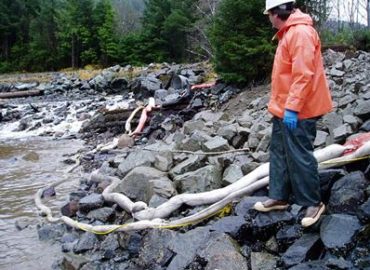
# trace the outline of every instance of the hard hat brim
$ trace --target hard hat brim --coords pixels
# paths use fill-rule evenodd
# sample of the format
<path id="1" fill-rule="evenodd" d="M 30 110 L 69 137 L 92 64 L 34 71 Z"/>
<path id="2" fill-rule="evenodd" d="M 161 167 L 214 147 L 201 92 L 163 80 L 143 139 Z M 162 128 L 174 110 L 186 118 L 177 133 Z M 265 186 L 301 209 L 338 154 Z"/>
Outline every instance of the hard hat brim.
<path id="1" fill-rule="evenodd" d="M 268 13 L 269 15 L 268 10 L 264 10 L 263 13 L 264 15 L 268 15 Z"/>

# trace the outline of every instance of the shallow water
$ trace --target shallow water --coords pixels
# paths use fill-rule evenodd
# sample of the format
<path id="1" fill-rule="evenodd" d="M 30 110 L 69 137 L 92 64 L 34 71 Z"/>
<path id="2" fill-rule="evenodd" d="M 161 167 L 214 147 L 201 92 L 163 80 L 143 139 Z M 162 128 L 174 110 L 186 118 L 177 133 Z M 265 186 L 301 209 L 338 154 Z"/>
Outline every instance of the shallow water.
<path id="1" fill-rule="evenodd" d="M 38 189 L 65 178 L 69 180 L 56 188 L 57 196 L 47 200 L 45 204 L 51 207 L 54 215 L 58 215 L 58 209 L 65 203 L 68 193 L 75 189 L 81 176 L 78 172 L 71 174 L 63 173 L 72 165 L 67 165 L 61 162 L 69 157 L 65 154 L 73 154 L 82 147 L 82 142 L 75 140 L 54 140 L 43 138 L 26 138 L 14 140 L 0 140 L 0 257 L 0 269 L 19 269 L 26 270 L 37 269 L 41 270 L 51 269 L 52 264 L 61 254 L 61 248 L 57 245 L 53 245 L 49 242 L 41 242 L 38 238 L 36 225 L 44 219 L 38 216 L 38 212 L 34 202 L 34 195 Z M 23 230 L 18 230 L 15 225 L 17 223 L 30 225 Z"/>

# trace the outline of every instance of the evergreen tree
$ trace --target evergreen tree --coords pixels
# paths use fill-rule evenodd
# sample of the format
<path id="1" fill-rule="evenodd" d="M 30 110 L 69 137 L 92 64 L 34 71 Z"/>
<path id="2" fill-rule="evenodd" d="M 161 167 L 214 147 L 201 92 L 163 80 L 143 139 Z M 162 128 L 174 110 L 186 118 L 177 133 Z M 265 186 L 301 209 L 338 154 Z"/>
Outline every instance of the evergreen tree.
<path id="1" fill-rule="evenodd" d="M 53 70 L 57 67 L 59 62 L 58 45 L 58 41 L 56 36 L 57 30 L 57 10 L 58 0 L 40 0 L 40 8 L 36 18 L 31 23 L 30 29 L 31 35 L 30 39 L 29 52 L 27 56 L 29 69 L 32 70 Z"/>
<path id="2" fill-rule="evenodd" d="M 195 0 L 148 0 L 144 14 L 142 39 L 143 37 L 143 44 L 141 44 L 143 59 L 144 62 L 148 62 L 155 61 L 159 62 L 164 61 L 183 61 L 185 54 L 187 37 L 187 32 L 191 26 L 195 19 L 192 12 L 194 7 Z"/>
<path id="3" fill-rule="evenodd" d="M 99 46 L 98 51 L 99 51 L 100 61 L 104 66 L 113 63 L 114 60 L 118 60 L 118 39 L 116 35 L 115 26 L 115 14 L 112 5 L 111 0 L 103 0 L 99 1 L 95 8 L 94 13 L 94 22 L 96 26 L 96 31 L 97 42 Z"/>
<path id="4" fill-rule="evenodd" d="M 245 83 L 261 79 L 267 77 L 271 70 L 274 51 L 274 45 L 271 41 L 273 34 L 270 22 L 267 17 L 262 14 L 264 7 L 264 1 L 258 0 L 225 0 L 220 3 L 218 11 L 215 17 L 215 22 L 210 31 L 211 42 L 214 50 L 214 59 L 215 69 L 225 81 L 239 83 Z"/>
<path id="5" fill-rule="evenodd" d="M 61 11 L 60 20 L 58 23 L 60 27 L 59 37 L 61 41 L 60 45 L 64 56 L 70 58 L 70 64 L 74 69 L 89 63 L 93 63 L 97 61 L 97 54 L 93 47 L 93 4 L 92 0 L 66 0 L 64 3 L 64 7 Z"/>

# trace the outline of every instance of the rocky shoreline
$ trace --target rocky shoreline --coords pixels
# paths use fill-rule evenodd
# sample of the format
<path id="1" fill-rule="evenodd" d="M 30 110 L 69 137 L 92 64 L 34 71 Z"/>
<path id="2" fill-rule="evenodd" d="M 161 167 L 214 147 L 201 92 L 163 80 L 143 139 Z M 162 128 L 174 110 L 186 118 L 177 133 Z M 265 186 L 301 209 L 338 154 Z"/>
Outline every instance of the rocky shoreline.
<path id="1" fill-rule="evenodd" d="M 0 102 L 2 129 L 13 127 L 13 133 L 25 132 L 62 139 L 82 138 L 87 141 L 86 149 L 78 156 L 85 172 L 95 171 L 102 175 L 118 177 L 123 181 L 114 191 L 125 194 L 134 201 L 144 201 L 150 207 L 157 207 L 179 193 L 197 193 L 220 188 L 231 184 L 269 160 L 268 152 L 271 130 L 271 117 L 267 111 L 268 85 L 252 89 L 240 89 L 219 83 L 198 88 L 190 88 L 207 80 L 209 70 L 200 65 L 149 65 L 134 77 L 120 77 L 124 72 L 131 71 L 132 67 L 111 67 L 88 81 L 58 76 L 48 84 L 2 84 L 0 92 L 41 90 L 44 95 Z M 369 158 L 343 166 L 320 171 L 323 199 L 328 209 L 319 223 L 305 230 L 299 224 L 303 212 L 301 207 L 294 205 L 286 211 L 265 214 L 254 211 L 251 206 L 268 195 L 266 187 L 249 196 L 234 202 L 228 212 L 176 229 L 150 229 L 134 232 L 99 235 L 72 229 L 62 224 L 43 224 L 38 230 L 40 240 L 60 243 L 64 258 L 55 262 L 53 269 L 195 269 L 370 269 L 370 173 Z M 321 148 L 334 143 L 343 143 L 354 134 L 370 132 L 370 54 L 365 52 L 340 53 L 329 51 L 324 53 L 327 74 L 335 103 L 334 111 L 320 119 L 315 148 Z M 132 223 L 133 218 L 116 204 L 104 201 L 101 194 L 110 181 L 88 178 L 81 179 L 79 189 L 69 195 L 68 200 L 61 210 L 62 214 L 92 225 Z M 126 122 L 133 110 L 141 104 L 145 105 L 148 97 L 153 97 L 160 106 L 152 112 L 145 128 L 135 139 L 135 145 L 122 141 Z M 170 218 L 186 216 L 201 210 L 205 206 L 182 206 L 172 214 Z M 216 152 L 244 149 L 244 151 L 219 155 L 198 155 L 190 152 Z M 120 144 L 110 145 L 114 137 L 122 139 Z M 139 115 L 132 119 L 133 126 L 139 123 Z M 71 158 L 65 162 L 75 162 Z"/>

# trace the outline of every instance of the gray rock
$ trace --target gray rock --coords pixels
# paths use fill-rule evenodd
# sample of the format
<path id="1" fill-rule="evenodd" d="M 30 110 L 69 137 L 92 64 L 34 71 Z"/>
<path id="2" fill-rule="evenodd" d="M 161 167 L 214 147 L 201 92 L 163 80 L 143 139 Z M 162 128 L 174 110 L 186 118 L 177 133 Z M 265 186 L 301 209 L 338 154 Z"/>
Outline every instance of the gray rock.
<path id="1" fill-rule="evenodd" d="M 320 236 L 326 248 L 338 256 L 345 256 L 350 248 L 352 248 L 355 244 L 354 240 L 361 227 L 358 219 L 354 216 L 339 214 L 333 214 L 335 215 L 328 216 L 323 219 L 320 229 Z"/>
<path id="2" fill-rule="evenodd" d="M 104 223 L 111 220 L 115 215 L 115 211 L 111 208 L 107 207 L 103 207 L 103 208 L 96 209 L 89 212 L 87 216 L 90 219 L 98 220 Z"/>
<path id="3" fill-rule="evenodd" d="M 344 71 L 338 70 L 336 68 L 332 68 L 329 73 L 330 76 L 337 77 L 343 77 L 345 73 Z"/>
<path id="4" fill-rule="evenodd" d="M 264 252 L 252 252 L 251 255 L 251 269 L 254 270 L 267 270 L 276 269 L 276 265 L 279 258 L 271 254 Z"/>
<path id="5" fill-rule="evenodd" d="M 278 244 L 280 252 L 284 252 L 290 246 L 299 238 L 302 236 L 302 227 L 297 224 L 293 224 L 295 225 L 288 225 L 284 226 L 277 232 L 276 236 L 276 240 Z"/>
<path id="6" fill-rule="evenodd" d="M 361 125 L 360 130 L 368 132 L 370 131 L 370 119 L 368 120 L 362 124 L 362 127 Z"/>
<path id="7" fill-rule="evenodd" d="M 268 197 L 262 197 L 254 196 L 252 197 L 246 197 L 244 198 L 236 205 L 234 210 L 236 215 L 243 217 L 245 217 L 249 215 L 249 210 L 252 209 L 254 204 L 259 201 L 264 201 L 268 199 Z"/>
<path id="8" fill-rule="evenodd" d="M 348 124 L 344 124 L 334 129 L 333 132 L 334 141 L 337 142 L 339 142 L 343 140 L 347 137 L 353 133 L 353 131 L 350 125 Z"/>
<path id="9" fill-rule="evenodd" d="M 227 141 L 224 138 L 217 136 L 208 141 L 203 144 L 203 150 L 206 152 L 211 152 L 226 151 L 230 150 L 230 146 Z"/>
<path id="10" fill-rule="evenodd" d="M 222 185 L 222 186 L 226 186 L 235 182 L 244 176 L 240 166 L 233 164 L 232 164 L 226 168 L 223 174 Z"/>
<path id="11" fill-rule="evenodd" d="M 176 254 L 171 261 L 166 270 L 184 270 L 194 259 L 198 250 L 200 250 L 204 244 L 208 242 L 210 238 L 210 233 L 208 228 L 199 227 L 182 234 L 177 235 L 169 241 L 169 249 Z"/>
<path id="12" fill-rule="evenodd" d="M 167 151 L 163 152 L 161 152 L 157 155 L 155 157 L 154 166 L 159 170 L 165 172 L 169 171 L 173 165 L 173 156 L 171 152 Z"/>
<path id="13" fill-rule="evenodd" d="M 104 199 L 103 199 L 102 195 L 94 193 L 93 194 L 85 196 L 79 202 L 79 210 L 84 212 L 88 212 L 94 209 L 96 209 L 102 207 L 104 203 Z"/>
<path id="14" fill-rule="evenodd" d="M 294 221 L 294 217 L 290 212 L 284 211 L 273 211 L 275 212 L 263 213 L 258 213 L 256 217 L 253 219 L 252 224 L 253 234 L 258 237 L 258 239 L 266 240 L 276 233 L 276 230 L 286 224 L 290 224 Z"/>
<path id="15" fill-rule="evenodd" d="M 116 234 L 110 234 L 101 242 L 100 246 L 100 250 L 103 254 L 103 258 L 105 259 L 109 259 L 114 258 L 116 254 L 116 250 L 120 247 L 119 244 Z"/>
<path id="16" fill-rule="evenodd" d="M 322 244 L 318 235 L 309 233 L 305 234 L 291 245 L 285 253 L 283 254 L 282 259 L 283 262 L 286 267 L 290 267 L 305 261 L 308 260 L 313 260 L 318 259 L 321 252 Z"/>
<path id="17" fill-rule="evenodd" d="M 60 224 L 44 224 L 40 227 L 39 227 L 37 231 L 39 240 L 41 241 L 52 240 L 54 241 L 59 239 L 61 238 L 65 231 L 65 229 L 64 225 Z"/>
<path id="18" fill-rule="evenodd" d="M 350 125 L 352 129 L 353 130 L 357 130 L 358 127 L 362 121 L 358 118 L 352 115 L 344 115 L 343 118 L 344 123 L 346 123 Z"/>
<path id="19" fill-rule="evenodd" d="M 226 125 L 219 128 L 217 132 L 218 136 L 220 136 L 229 141 L 231 141 L 233 137 L 237 135 L 238 127 L 238 125 L 236 124 L 229 124 L 231 125 Z"/>
<path id="20" fill-rule="evenodd" d="M 216 113 L 210 110 L 205 110 L 207 111 L 202 111 L 196 114 L 193 118 L 195 120 L 201 120 L 205 122 L 217 122 L 221 120 L 225 119 L 225 116 L 223 112 L 216 112 Z"/>
<path id="21" fill-rule="evenodd" d="M 267 152 L 268 149 L 270 144 L 271 138 L 271 134 L 269 133 L 267 134 L 265 134 L 262 139 L 259 143 L 256 149 L 257 152 L 261 151 L 262 152 Z"/>
<path id="22" fill-rule="evenodd" d="M 90 233 L 86 232 L 87 233 L 82 234 L 81 238 L 78 241 L 73 250 L 74 252 L 78 254 L 81 253 L 91 250 L 97 247 L 99 242 L 98 239 L 95 234 Z"/>
<path id="23" fill-rule="evenodd" d="M 252 155 L 253 159 L 258 162 L 264 163 L 269 161 L 269 153 L 264 152 L 260 151 L 258 152 L 253 152 Z"/>
<path id="24" fill-rule="evenodd" d="M 130 172 L 112 191 L 122 193 L 124 194 L 133 200 L 139 201 L 143 201 L 147 203 L 150 201 L 152 195 L 156 193 L 159 194 L 166 194 L 169 196 L 173 195 L 175 191 L 170 180 L 166 176 L 167 174 L 154 168 L 148 167 L 137 167 Z"/>
<path id="25" fill-rule="evenodd" d="M 314 143 L 314 146 L 317 147 L 325 146 L 327 141 L 327 139 L 329 135 L 328 133 L 320 130 L 318 130 L 316 136 Z"/>
<path id="26" fill-rule="evenodd" d="M 204 155 L 193 155 L 188 158 L 175 166 L 175 167 L 171 169 L 169 173 L 171 177 L 172 178 L 173 178 L 178 175 L 181 175 L 188 172 L 196 170 L 202 167 L 203 167 L 204 163 L 205 157 Z"/>
<path id="27" fill-rule="evenodd" d="M 192 172 L 184 173 L 186 174 L 176 176 L 174 179 L 175 184 L 180 193 L 196 193 L 200 192 L 213 190 L 221 187 L 222 175 L 221 169 L 213 165 L 209 165 Z"/>
<path id="28" fill-rule="evenodd" d="M 249 147 L 251 149 L 256 149 L 258 146 L 260 142 L 260 140 L 257 135 L 256 133 L 251 133 L 248 138 L 248 140 L 246 146 L 244 146 L 244 148 Z"/>
<path id="29" fill-rule="evenodd" d="M 243 256 L 241 255 L 239 250 L 240 248 L 236 242 L 228 236 L 224 234 L 212 233 L 209 240 L 205 242 L 202 248 L 198 254 L 202 258 L 207 262 L 205 270 L 224 269 L 233 270 L 238 270 L 243 269 L 248 270 L 249 268 L 247 262 Z"/>
<path id="30" fill-rule="evenodd" d="M 185 122 L 183 127 L 184 129 L 184 134 L 189 135 L 190 135 L 197 130 L 204 130 L 205 128 L 205 122 L 201 120 L 192 120 Z"/>
<path id="31" fill-rule="evenodd" d="M 128 157 L 119 164 L 118 168 L 118 172 L 117 172 L 119 176 L 123 177 L 133 169 L 140 166 L 150 166 L 154 163 L 155 159 L 155 157 L 153 153 L 149 151 L 143 151 L 145 150 L 141 151 L 135 151 L 130 153 Z"/>
<path id="32" fill-rule="evenodd" d="M 169 248 L 169 242 L 178 234 L 171 230 L 162 229 L 158 230 L 153 229 L 148 231 L 148 232 L 143 239 L 143 243 L 140 249 L 139 254 L 139 264 L 146 269 L 152 269 L 152 265 L 158 265 L 163 267 L 168 264 L 171 259 L 175 254 Z"/>
<path id="33" fill-rule="evenodd" d="M 370 100 L 358 100 L 357 103 L 357 105 L 354 110 L 354 114 L 362 119 L 367 120 L 367 119 L 370 114 Z"/>

